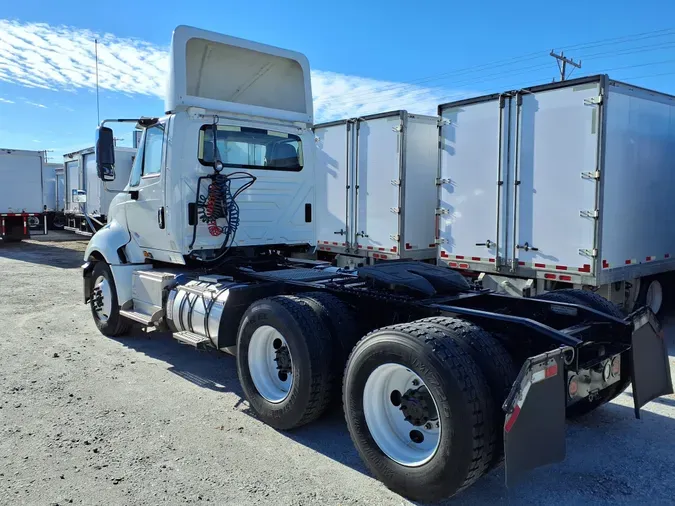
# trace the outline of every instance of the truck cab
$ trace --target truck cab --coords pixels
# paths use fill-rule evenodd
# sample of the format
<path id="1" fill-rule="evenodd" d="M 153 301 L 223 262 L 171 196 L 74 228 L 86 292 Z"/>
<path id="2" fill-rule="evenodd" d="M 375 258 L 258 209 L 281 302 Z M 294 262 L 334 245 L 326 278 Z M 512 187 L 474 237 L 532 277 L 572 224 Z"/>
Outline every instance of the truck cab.
<path id="1" fill-rule="evenodd" d="M 176 264 L 212 260 L 226 249 L 248 247 L 305 247 L 315 242 L 314 206 L 314 137 L 311 129 L 313 117 L 309 63 L 302 54 L 186 26 L 179 26 L 173 33 L 165 110 L 162 116 L 132 120 L 142 131 L 137 154 L 126 189 L 114 199 L 110 207 L 108 225 L 92 239 L 89 254 L 98 253 L 113 266 L 120 263 L 119 249 L 129 264 L 143 263 L 148 259 Z M 115 179 L 113 133 L 106 120 L 98 130 L 96 152 L 103 180 Z"/>

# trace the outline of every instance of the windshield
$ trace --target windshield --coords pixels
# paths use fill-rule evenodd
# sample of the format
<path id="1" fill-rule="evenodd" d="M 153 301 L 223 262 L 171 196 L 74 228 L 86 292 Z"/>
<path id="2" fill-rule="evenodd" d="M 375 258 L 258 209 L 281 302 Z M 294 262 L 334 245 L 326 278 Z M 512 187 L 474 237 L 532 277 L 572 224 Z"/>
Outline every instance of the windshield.
<path id="1" fill-rule="evenodd" d="M 256 128 L 229 126 L 218 126 L 216 140 L 216 157 L 227 167 L 260 168 L 272 170 L 299 171 L 303 168 L 303 162 L 301 142 L 300 138 L 295 135 Z M 199 160 L 202 164 L 211 165 L 214 161 L 214 125 L 205 125 L 200 129 Z"/>

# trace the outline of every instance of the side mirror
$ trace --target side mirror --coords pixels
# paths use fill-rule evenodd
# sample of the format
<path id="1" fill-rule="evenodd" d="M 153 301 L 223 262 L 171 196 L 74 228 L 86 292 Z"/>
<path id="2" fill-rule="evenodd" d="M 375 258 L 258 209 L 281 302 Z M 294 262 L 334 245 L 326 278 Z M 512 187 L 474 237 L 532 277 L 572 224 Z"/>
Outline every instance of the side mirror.
<path id="1" fill-rule="evenodd" d="M 103 181 L 115 181 L 115 176 L 114 166 L 115 164 L 115 148 L 114 143 L 113 130 L 107 127 L 99 126 L 96 132 L 96 137 L 95 152 L 97 171 L 98 177 Z"/>

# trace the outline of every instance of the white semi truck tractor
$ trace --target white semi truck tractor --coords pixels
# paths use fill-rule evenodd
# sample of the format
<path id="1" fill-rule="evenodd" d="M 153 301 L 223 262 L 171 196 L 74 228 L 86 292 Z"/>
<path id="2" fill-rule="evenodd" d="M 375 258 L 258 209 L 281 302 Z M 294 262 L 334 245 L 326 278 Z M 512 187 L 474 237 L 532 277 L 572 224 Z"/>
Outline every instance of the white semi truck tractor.
<path id="1" fill-rule="evenodd" d="M 501 295 L 473 288 L 457 271 L 414 260 L 386 261 L 353 269 L 339 268 L 315 259 L 317 208 L 326 204 L 325 195 L 316 194 L 315 140 L 309 63 L 302 54 L 181 25 L 173 32 L 165 116 L 132 120 L 144 132 L 126 189 L 110 205 L 108 223 L 94 234 L 85 252 L 83 270 L 84 298 L 102 335 L 123 336 L 134 324 L 171 333 L 177 340 L 195 347 L 210 347 L 236 355 L 238 375 L 253 414 L 278 430 L 290 430 L 316 420 L 341 393 L 347 426 L 357 450 L 374 476 L 408 499 L 431 501 L 454 495 L 503 462 L 509 485 L 532 468 L 565 459 L 565 418 L 594 410 L 632 385 L 636 411 L 656 397 L 673 392 L 667 353 L 658 322 L 648 307 L 626 317 L 604 299 L 589 292 L 569 290 L 538 299 Z M 110 119 L 97 129 L 96 153 L 98 174 L 103 181 L 115 180 L 115 151 Z"/>

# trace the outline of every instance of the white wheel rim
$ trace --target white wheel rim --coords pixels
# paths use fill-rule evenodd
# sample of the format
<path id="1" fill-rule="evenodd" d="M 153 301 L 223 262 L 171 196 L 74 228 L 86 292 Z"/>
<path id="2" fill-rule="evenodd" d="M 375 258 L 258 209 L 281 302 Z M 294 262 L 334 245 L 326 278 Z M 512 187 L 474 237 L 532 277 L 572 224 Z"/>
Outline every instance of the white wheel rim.
<path id="1" fill-rule="evenodd" d="M 252 380 L 260 395 L 271 403 L 280 403 L 288 397 L 293 383 L 293 375 L 288 366 L 292 361 L 287 342 L 281 333 L 271 326 L 262 326 L 254 331 L 249 344 L 248 355 L 248 364 Z M 288 364 L 278 364 L 277 360 L 281 355 L 288 354 Z M 281 371 L 279 365 L 284 366 Z"/>
<path id="2" fill-rule="evenodd" d="M 99 303 L 95 305 L 96 309 L 95 309 L 98 319 L 105 322 L 109 319 L 112 308 L 112 293 L 110 284 L 104 276 L 99 276 L 96 280 L 94 285 L 93 296 L 102 298 Z"/>
<path id="3" fill-rule="evenodd" d="M 396 462 L 407 467 L 415 467 L 423 465 L 432 459 L 438 450 L 442 428 L 438 414 L 437 404 L 419 376 L 403 365 L 390 363 L 379 366 L 369 376 L 364 388 L 364 414 L 368 428 L 373 438 L 383 453 Z M 413 391 L 426 392 L 425 396 L 431 403 L 427 401 L 429 421 L 422 420 L 422 425 L 414 424 L 406 419 L 402 409 L 403 403 L 396 404 L 396 397 Z"/>
<path id="4" fill-rule="evenodd" d="M 661 284 L 658 280 L 652 280 L 649 285 L 647 290 L 646 297 L 646 305 L 651 309 L 654 314 L 658 313 L 662 305 L 663 299 L 663 290 Z"/>

